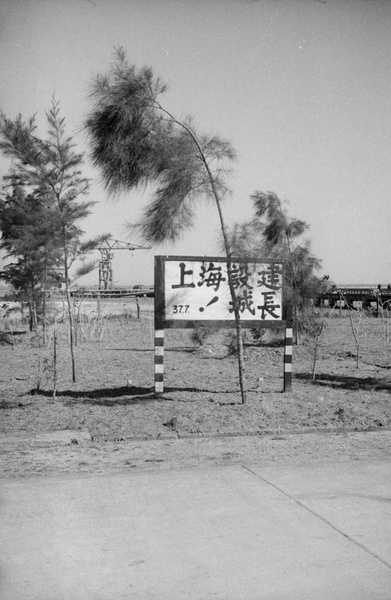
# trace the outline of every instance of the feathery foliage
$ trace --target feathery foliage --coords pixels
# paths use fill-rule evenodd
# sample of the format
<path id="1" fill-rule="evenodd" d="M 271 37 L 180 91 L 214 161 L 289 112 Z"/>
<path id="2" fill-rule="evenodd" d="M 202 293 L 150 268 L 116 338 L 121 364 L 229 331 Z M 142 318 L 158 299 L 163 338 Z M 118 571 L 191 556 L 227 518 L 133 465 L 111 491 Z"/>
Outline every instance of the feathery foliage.
<path id="1" fill-rule="evenodd" d="M 289 217 L 287 208 L 275 193 L 271 192 L 265 193 L 258 191 L 251 196 L 254 206 L 255 217 L 251 220 L 242 224 L 236 224 L 229 233 L 231 245 L 234 253 L 240 257 L 252 257 L 272 259 L 282 263 L 284 275 L 284 303 L 293 305 L 296 331 L 305 317 L 304 313 L 308 302 L 316 299 L 325 287 L 325 279 L 317 277 L 316 272 L 321 268 L 321 261 L 312 254 L 311 242 L 303 237 L 309 227 L 307 223 L 301 220 Z"/>
<path id="2" fill-rule="evenodd" d="M 75 381 L 75 369 L 72 344 L 73 324 L 69 288 L 69 270 L 74 261 L 83 251 L 81 240 L 83 232 L 79 226 L 79 222 L 90 214 L 94 202 L 79 200 L 88 192 L 90 181 L 80 172 L 84 156 L 77 152 L 72 138 L 66 135 L 65 120 L 60 113 L 59 103 L 53 99 L 50 110 L 46 114 L 48 126 L 46 139 L 36 136 L 35 116 L 25 121 L 20 114 L 14 121 L 1 114 L 0 121 L 0 151 L 12 160 L 12 176 L 19 178 L 19 187 L 3 202 L 0 218 L 0 227 L 3 233 L 4 246 L 10 254 L 19 257 L 12 267 L 5 268 L 3 274 L 13 278 L 13 282 L 17 285 L 17 271 L 25 264 L 25 270 L 21 271 L 22 279 L 27 286 L 26 275 L 31 278 L 30 284 L 43 276 L 47 282 L 48 267 L 61 262 L 63 268 L 69 312 L 73 378 Z M 85 262 L 81 268 L 83 275 L 94 266 Z M 94 241 L 89 241 L 89 247 L 100 242 L 101 235 Z M 39 261 L 39 256 L 45 257 L 45 262 Z"/>
<path id="3" fill-rule="evenodd" d="M 194 222 L 195 202 L 200 199 L 213 200 L 218 211 L 227 259 L 231 254 L 221 203 L 228 191 L 226 180 L 229 165 L 237 157 L 230 143 L 217 136 L 205 136 L 197 133 L 190 118 L 179 121 L 160 103 L 160 98 L 168 88 L 159 78 L 155 78 L 152 69 L 147 67 L 139 69 L 128 63 L 124 51 L 119 48 L 116 53 L 116 59 L 106 76 L 98 76 L 94 83 L 92 93 L 93 107 L 85 124 L 91 140 L 93 162 L 100 170 L 109 193 L 127 192 L 140 186 L 151 186 L 152 195 L 138 223 L 133 225 L 146 243 L 159 244 L 167 241 L 175 242 Z M 230 273 L 228 277 L 235 317 L 238 345 L 239 376 L 243 404 L 245 399 L 244 366 L 239 307 Z"/>
<path id="4" fill-rule="evenodd" d="M 152 69 L 146 67 L 139 69 L 128 63 L 124 52 L 120 48 L 116 53 L 116 59 L 107 76 L 97 76 L 92 89 L 93 108 L 85 124 L 90 137 L 94 165 L 100 169 L 103 180 L 109 193 L 129 192 L 132 188 L 153 186 L 152 196 L 139 222 L 134 225 L 145 242 L 151 243 L 174 242 L 193 222 L 195 201 L 199 198 L 215 200 L 216 191 L 220 201 L 227 191 L 225 180 L 227 173 L 227 163 L 235 159 L 235 152 L 230 144 L 217 136 L 206 136 L 197 134 L 191 120 L 177 121 L 160 103 L 160 97 L 168 88 L 160 79 L 154 77 Z"/>
<path id="5" fill-rule="evenodd" d="M 265 223 L 262 241 L 263 250 L 266 256 L 283 262 L 284 266 L 285 292 L 285 300 L 293 304 L 297 311 L 302 309 L 308 300 L 316 297 L 316 291 L 319 286 L 320 279 L 316 277 L 315 272 L 320 269 L 321 263 L 311 252 L 311 242 L 307 239 L 303 239 L 303 235 L 309 228 L 308 224 L 301 220 L 290 217 L 283 203 L 274 192 L 265 193 L 257 191 L 251 197 L 254 204 L 255 214 L 258 219 L 265 218 Z"/>
<path id="6" fill-rule="evenodd" d="M 46 139 L 39 138 L 36 134 L 35 116 L 25 121 L 20 114 L 15 120 L 7 118 L 3 113 L 0 118 L 0 149 L 4 155 L 12 159 L 11 175 L 5 177 L 4 189 L 11 186 L 15 189 L 3 205 L 1 224 L 4 239 L 6 236 L 9 251 L 13 231 L 20 238 L 21 231 L 17 221 L 21 221 L 27 246 L 50 247 L 50 253 L 56 246 L 64 261 L 64 254 L 67 254 L 67 270 L 80 253 L 79 249 L 83 232 L 77 223 L 90 214 L 94 201 L 80 201 L 80 197 L 88 192 L 89 180 L 83 176 L 80 169 L 84 155 L 75 152 L 72 138 L 66 136 L 64 118 L 60 116 L 59 104 L 53 100 L 51 108 L 47 113 L 48 130 Z M 33 228 L 30 238 L 26 237 L 29 229 Z"/>

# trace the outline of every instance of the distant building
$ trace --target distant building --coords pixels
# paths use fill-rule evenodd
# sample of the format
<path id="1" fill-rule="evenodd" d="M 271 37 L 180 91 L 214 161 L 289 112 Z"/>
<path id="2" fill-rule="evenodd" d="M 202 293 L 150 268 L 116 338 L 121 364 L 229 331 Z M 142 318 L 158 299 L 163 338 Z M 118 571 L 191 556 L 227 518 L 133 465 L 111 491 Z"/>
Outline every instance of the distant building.
<path id="1" fill-rule="evenodd" d="M 373 308 L 378 309 L 380 304 L 383 305 L 391 302 L 391 284 L 380 284 L 376 285 L 366 284 L 337 284 L 321 295 L 319 299 L 319 303 L 329 307 L 340 306 L 344 307 L 347 304 L 355 308 Z"/>

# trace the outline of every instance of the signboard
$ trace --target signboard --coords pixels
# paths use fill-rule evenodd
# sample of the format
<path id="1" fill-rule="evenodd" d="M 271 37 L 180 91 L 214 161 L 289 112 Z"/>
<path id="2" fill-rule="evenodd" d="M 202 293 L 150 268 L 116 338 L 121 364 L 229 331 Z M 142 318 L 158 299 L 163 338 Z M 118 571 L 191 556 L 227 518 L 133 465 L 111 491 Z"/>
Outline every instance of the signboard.
<path id="1" fill-rule="evenodd" d="M 157 330 L 173 327 L 192 328 L 196 326 L 213 324 L 223 327 L 235 327 L 235 318 L 233 304 L 229 284 L 229 273 L 238 304 L 241 323 L 243 327 L 282 327 L 282 316 L 283 303 L 282 296 L 282 264 L 271 261 L 237 261 L 219 257 L 211 257 L 157 256 L 155 260 L 155 321 Z"/>
<path id="2" fill-rule="evenodd" d="M 284 371 L 284 391 L 291 390 L 292 358 L 292 309 L 287 307 L 287 319 L 283 321 L 282 276 L 282 264 L 268 260 L 256 261 L 237 261 L 219 257 L 156 256 L 155 261 L 155 394 L 159 397 L 164 391 L 164 334 L 166 328 L 193 328 L 198 326 L 235 327 L 235 318 L 229 276 L 238 306 L 241 326 L 255 328 L 270 327 L 285 328 Z"/>

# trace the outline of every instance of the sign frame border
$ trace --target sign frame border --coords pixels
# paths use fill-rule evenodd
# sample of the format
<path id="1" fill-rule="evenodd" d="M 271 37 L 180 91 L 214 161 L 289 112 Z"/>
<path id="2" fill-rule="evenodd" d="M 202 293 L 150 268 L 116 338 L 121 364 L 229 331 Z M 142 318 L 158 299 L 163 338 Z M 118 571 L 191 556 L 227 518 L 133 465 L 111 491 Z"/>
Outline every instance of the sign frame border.
<path id="1" fill-rule="evenodd" d="M 282 264 L 278 261 L 274 261 L 269 259 L 249 258 L 244 259 L 234 258 L 229 259 L 225 257 L 169 255 L 159 255 L 155 257 L 154 283 L 155 330 L 180 328 L 187 329 L 202 327 L 221 328 L 235 328 L 236 324 L 235 319 L 229 320 L 180 320 L 166 319 L 165 312 L 165 265 L 167 261 L 189 261 L 234 263 L 265 264 Z M 261 320 L 251 320 L 240 317 L 240 321 L 241 327 L 254 329 L 261 328 L 280 329 L 285 327 L 285 319 Z M 282 315 L 284 313 L 283 284 L 282 286 Z"/>

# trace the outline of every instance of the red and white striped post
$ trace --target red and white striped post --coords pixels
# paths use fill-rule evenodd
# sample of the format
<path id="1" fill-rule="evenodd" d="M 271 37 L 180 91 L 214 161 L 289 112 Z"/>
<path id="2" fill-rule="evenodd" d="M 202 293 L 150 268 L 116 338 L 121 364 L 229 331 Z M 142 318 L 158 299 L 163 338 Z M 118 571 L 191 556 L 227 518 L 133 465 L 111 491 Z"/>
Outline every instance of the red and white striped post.
<path id="1" fill-rule="evenodd" d="M 287 306 L 286 323 L 285 335 L 284 358 L 284 392 L 291 391 L 292 387 L 292 357 L 293 335 L 293 311 L 292 306 Z"/>
<path id="2" fill-rule="evenodd" d="M 154 359 L 155 379 L 155 395 L 158 396 L 164 392 L 164 336 L 165 332 L 164 329 L 156 329 L 155 332 L 155 355 Z"/>

